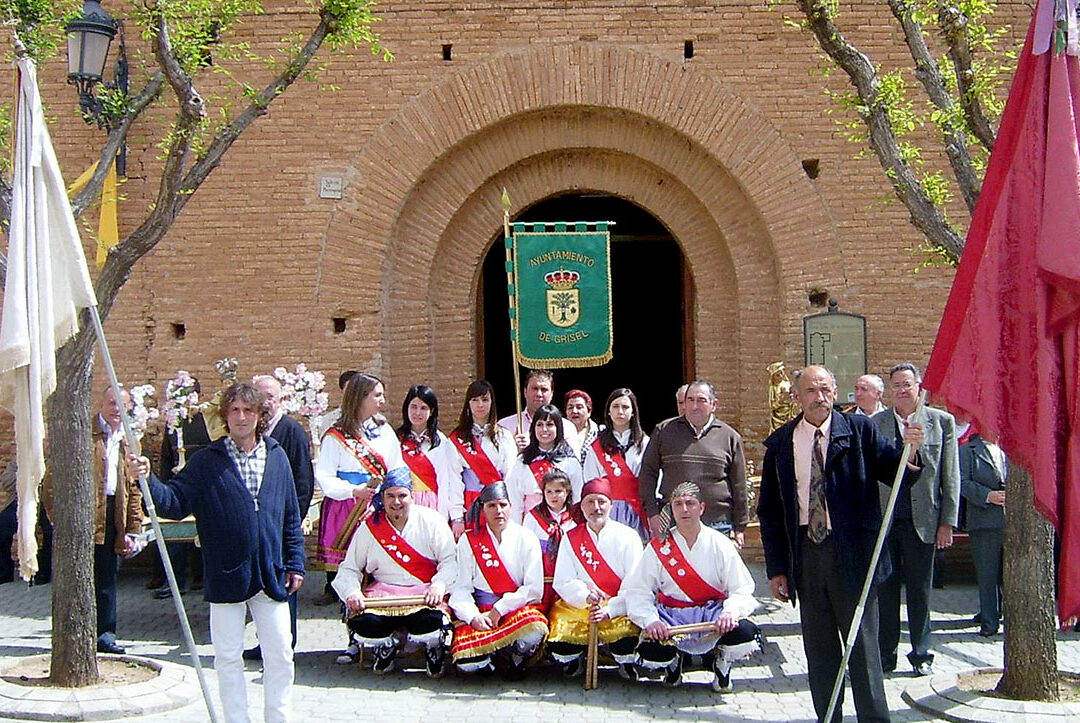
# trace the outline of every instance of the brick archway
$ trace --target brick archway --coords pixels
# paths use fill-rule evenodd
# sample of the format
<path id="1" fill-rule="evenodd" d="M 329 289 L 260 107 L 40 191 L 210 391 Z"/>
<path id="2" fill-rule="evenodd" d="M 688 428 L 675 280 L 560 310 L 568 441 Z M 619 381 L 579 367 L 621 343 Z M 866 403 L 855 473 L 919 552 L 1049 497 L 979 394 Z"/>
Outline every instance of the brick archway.
<path id="1" fill-rule="evenodd" d="M 798 160 L 769 122 L 713 77 L 641 52 L 591 43 L 536 48 L 498 56 L 467 69 L 418 97 L 378 131 L 351 168 L 350 191 L 328 222 L 327 244 L 346 258 L 381 259 L 380 269 L 362 268 L 361 278 L 378 281 L 378 290 L 357 291 L 356 261 L 327 263 L 320 270 L 320 303 L 355 312 L 357 295 L 377 304 L 381 315 L 361 314 L 365 339 L 379 342 L 371 360 L 395 387 L 423 379 L 437 386 L 454 408 L 475 369 L 475 293 L 483 254 L 500 231 L 502 214 L 497 198 L 505 185 L 518 209 L 566 191 L 599 191 L 632 201 L 659 219 L 680 243 L 696 284 L 695 335 L 699 375 L 716 381 L 724 415 L 752 437 L 764 436 L 767 422 L 764 366 L 798 348 L 807 286 L 841 287 L 845 274 L 837 233 Z"/>

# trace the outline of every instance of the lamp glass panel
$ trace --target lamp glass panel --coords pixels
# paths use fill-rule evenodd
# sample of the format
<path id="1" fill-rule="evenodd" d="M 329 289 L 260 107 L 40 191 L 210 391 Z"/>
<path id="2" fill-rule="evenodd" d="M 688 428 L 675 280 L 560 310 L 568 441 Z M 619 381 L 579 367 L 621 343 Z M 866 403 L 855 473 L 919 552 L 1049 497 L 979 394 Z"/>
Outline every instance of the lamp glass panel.
<path id="1" fill-rule="evenodd" d="M 108 36 L 88 32 L 83 34 L 84 40 L 84 60 L 83 73 L 94 76 L 99 79 L 103 76 L 103 72 L 112 38 Z"/>

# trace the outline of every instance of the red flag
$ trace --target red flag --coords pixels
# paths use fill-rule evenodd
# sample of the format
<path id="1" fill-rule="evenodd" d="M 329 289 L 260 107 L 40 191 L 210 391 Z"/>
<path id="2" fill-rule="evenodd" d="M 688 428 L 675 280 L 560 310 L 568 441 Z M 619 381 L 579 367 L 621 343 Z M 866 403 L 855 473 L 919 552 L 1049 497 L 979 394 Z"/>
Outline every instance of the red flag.
<path id="1" fill-rule="evenodd" d="M 1054 43 L 1041 35 L 1053 31 L 1054 0 L 1040 0 L 1020 58 L 982 189 L 923 384 L 951 409 L 965 413 L 990 438 L 997 437 L 1006 454 L 1033 474 L 1036 508 L 1057 528 L 1062 545 L 1059 573 L 1058 615 L 1063 621 L 1080 613 L 1080 347 L 1080 74 L 1076 56 L 1056 51 L 1033 53 Z"/>

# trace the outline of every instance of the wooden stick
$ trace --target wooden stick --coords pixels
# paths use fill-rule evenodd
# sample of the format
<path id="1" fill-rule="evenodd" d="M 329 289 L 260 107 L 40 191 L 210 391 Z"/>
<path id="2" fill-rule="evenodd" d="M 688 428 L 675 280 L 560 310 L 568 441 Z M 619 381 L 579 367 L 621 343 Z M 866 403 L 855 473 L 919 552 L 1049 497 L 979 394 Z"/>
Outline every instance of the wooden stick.
<path id="1" fill-rule="evenodd" d="M 586 662 L 586 669 L 584 687 L 585 690 L 592 690 L 598 688 L 598 645 L 599 641 L 598 630 L 598 623 L 590 620 L 588 632 L 588 642 Z"/>
<path id="2" fill-rule="evenodd" d="M 364 602 L 365 608 L 382 608 L 405 607 L 420 605 L 427 605 L 425 596 L 421 595 L 415 595 L 411 596 L 396 596 L 374 597 L 365 597 Z"/>
<path id="3" fill-rule="evenodd" d="M 682 635 L 711 632 L 716 633 L 716 626 L 714 622 L 697 623 L 673 626 L 668 627 L 669 636 L 674 637 Z"/>

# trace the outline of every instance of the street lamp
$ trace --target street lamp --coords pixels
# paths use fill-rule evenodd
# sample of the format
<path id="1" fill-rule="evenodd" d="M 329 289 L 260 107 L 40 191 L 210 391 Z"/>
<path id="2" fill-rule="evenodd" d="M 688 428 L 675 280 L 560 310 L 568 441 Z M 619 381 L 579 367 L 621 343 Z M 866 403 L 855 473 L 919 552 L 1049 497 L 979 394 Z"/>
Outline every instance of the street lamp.
<path id="1" fill-rule="evenodd" d="M 105 110 L 103 100 L 95 94 L 95 87 L 102 82 L 109 49 L 113 39 L 120 30 L 119 50 L 112 82 L 104 82 L 104 88 L 110 90 L 118 89 L 126 93 L 128 89 L 128 68 L 121 22 L 115 21 L 102 7 L 99 0 L 84 0 L 82 15 L 69 21 L 66 26 L 68 38 L 68 83 L 76 86 L 84 120 L 88 123 L 97 123 L 100 128 L 110 129 L 114 119 Z M 123 175 L 123 149 L 118 160 L 118 172 Z"/>

